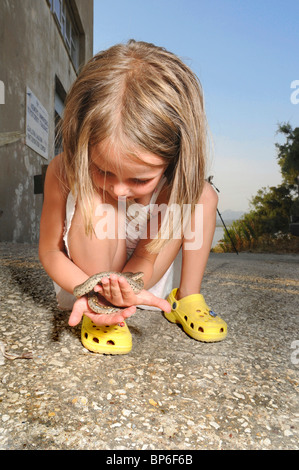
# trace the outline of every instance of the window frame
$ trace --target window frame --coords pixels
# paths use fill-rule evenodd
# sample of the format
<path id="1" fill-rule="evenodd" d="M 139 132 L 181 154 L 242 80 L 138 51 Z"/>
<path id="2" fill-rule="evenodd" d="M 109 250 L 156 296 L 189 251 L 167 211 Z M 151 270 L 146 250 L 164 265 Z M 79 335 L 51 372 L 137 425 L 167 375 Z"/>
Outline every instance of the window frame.
<path id="1" fill-rule="evenodd" d="M 80 47 L 80 37 L 79 30 L 74 20 L 69 2 L 66 2 L 66 0 L 47 0 L 51 11 L 63 39 L 63 41 L 76 71 L 78 71 L 79 67 Z"/>

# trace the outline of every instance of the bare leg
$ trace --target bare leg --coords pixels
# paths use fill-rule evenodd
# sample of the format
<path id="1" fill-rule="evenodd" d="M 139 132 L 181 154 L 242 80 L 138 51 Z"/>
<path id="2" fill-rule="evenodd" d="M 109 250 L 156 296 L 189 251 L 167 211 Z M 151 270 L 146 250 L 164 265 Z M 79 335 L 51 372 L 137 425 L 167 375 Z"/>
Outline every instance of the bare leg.
<path id="1" fill-rule="evenodd" d="M 84 220 L 78 203 L 75 212 L 69 232 L 68 241 L 71 258 L 75 264 L 90 276 L 96 273 L 104 271 L 121 271 L 126 261 L 126 243 L 125 239 L 118 239 L 117 235 L 118 231 L 118 226 L 117 207 L 110 205 L 111 212 L 110 216 L 114 218 L 115 236 L 101 239 L 94 233 L 90 236 L 86 235 L 84 227 Z M 101 216 L 96 215 L 96 209 L 102 202 L 101 198 L 97 195 L 94 200 L 94 206 L 93 227 L 96 229 L 99 223 L 103 220 Z M 113 223 L 112 219 L 108 219 L 110 223 Z"/>
<path id="2" fill-rule="evenodd" d="M 200 293 L 202 281 L 209 255 L 215 227 L 216 217 L 216 211 L 218 199 L 217 195 L 209 184 L 204 190 L 199 203 L 202 204 L 203 213 L 201 245 L 198 242 L 196 222 L 196 211 L 192 216 L 192 232 L 196 234 L 194 236 L 195 244 L 194 249 L 190 249 L 189 237 L 184 238 L 183 242 L 181 278 L 180 285 L 178 290 L 174 289 L 169 295 L 168 300 L 172 307 L 171 312 L 164 312 L 166 319 L 173 323 L 178 323 L 182 325 L 184 331 L 192 338 L 199 341 L 210 342 L 222 341 L 227 336 L 227 324 L 208 307 L 203 297 Z"/>
<path id="3" fill-rule="evenodd" d="M 201 285 L 209 256 L 215 230 L 216 222 L 216 210 L 218 201 L 218 197 L 212 187 L 207 183 L 200 199 L 199 204 L 203 204 L 203 226 L 201 227 L 202 233 L 202 246 L 198 249 L 186 249 L 185 242 L 183 242 L 182 257 L 182 263 L 181 280 L 177 296 L 178 299 L 182 298 L 188 295 L 200 293 Z M 191 221 L 192 231 L 197 227 L 193 216 Z"/>
<path id="4" fill-rule="evenodd" d="M 152 287 L 163 275 L 176 257 L 181 246 L 182 246 L 182 260 L 181 279 L 179 288 L 177 294 L 177 299 L 193 294 L 200 293 L 201 285 L 209 255 L 215 230 L 216 220 L 216 210 L 218 201 L 218 197 L 216 193 L 207 182 L 201 197 L 198 203 L 203 205 L 203 222 L 202 226 L 198 227 L 198 221 L 195 220 L 196 214 L 194 213 L 191 218 L 191 228 L 192 232 L 199 228 L 202 232 L 202 244 L 200 248 L 196 249 L 187 249 L 190 244 L 191 240 L 172 240 L 159 254 L 155 262 L 153 275 L 151 279 L 148 287 Z"/>
<path id="5" fill-rule="evenodd" d="M 117 224 L 118 220 L 116 207 L 112 213 L 112 218 L 108 221 L 115 224 L 116 229 L 115 237 L 108 237 L 101 239 L 94 232 L 90 237 L 85 234 L 84 222 L 79 204 L 78 203 L 75 212 L 70 229 L 68 239 L 69 250 L 72 261 L 89 276 L 104 271 L 121 271 L 126 261 L 126 240 L 117 237 Z M 135 312 L 136 308 L 133 306 L 116 313 L 108 315 L 101 315 L 93 313 L 88 306 L 86 297 L 82 297 L 76 301 L 69 319 L 69 324 L 73 326 L 77 325 L 81 320 L 83 314 L 87 315 L 97 326 L 121 323 Z M 97 224 L 103 219 L 94 210 L 93 225 L 96 231 Z M 94 203 L 95 208 L 102 204 L 100 196 L 95 196 Z"/>

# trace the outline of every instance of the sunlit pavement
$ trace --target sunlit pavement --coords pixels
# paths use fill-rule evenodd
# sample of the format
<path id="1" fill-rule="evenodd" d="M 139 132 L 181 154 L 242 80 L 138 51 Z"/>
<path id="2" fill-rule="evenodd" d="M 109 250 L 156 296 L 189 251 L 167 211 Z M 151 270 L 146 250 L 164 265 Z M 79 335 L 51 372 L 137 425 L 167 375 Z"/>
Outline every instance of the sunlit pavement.
<path id="1" fill-rule="evenodd" d="M 133 337 L 133 349 L 129 354 L 121 356 L 98 355 L 83 349 L 80 340 L 80 326 L 72 328 L 67 325 L 68 314 L 57 309 L 52 284 L 39 263 L 36 246 L 0 243 L 1 284 L 0 305 L 1 312 L 0 339 L 9 353 L 33 352 L 32 359 L 4 360 L 0 368 L 0 449 L 84 449 L 128 450 L 275 449 L 298 449 L 298 425 L 299 417 L 298 394 L 299 372 L 299 280 L 298 275 L 299 255 L 225 254 L 211 254 L 208 264 L 202 291 L 209 306 L 228 323 L 228 337 L 221 343 L 200 343 L 188 337 L 179 326 L 168 322 L 159 311 L 139 311 L 127 321 Z"/>

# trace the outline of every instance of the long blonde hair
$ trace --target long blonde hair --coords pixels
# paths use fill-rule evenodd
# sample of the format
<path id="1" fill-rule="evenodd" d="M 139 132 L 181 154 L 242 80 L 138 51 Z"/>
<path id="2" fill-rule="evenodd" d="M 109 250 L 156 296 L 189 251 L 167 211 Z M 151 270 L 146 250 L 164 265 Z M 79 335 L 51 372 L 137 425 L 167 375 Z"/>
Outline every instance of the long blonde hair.
<path id="1" fill-rule="evenodd" d="M 86 229 L 87 234 L 92 232 L 91 218 L 92 200 L 94 189 L 90 172 L 89 149 L 91 145 L 97 144 L 107 139 L 124 147 L 129 141 L 132 147 L 146 150 L 163 158 L 167 166 L 166 175 L 170 189 L 169 204 L 191 204 L 192 209 L 198 203 L 203 187 L 205 177 L 207 130 L 202 89 L 199 80 L 186 64 L 175 55 L 162 48 L 149 43 L 131 40 L 126 44 L 119 44 L 97 54 L 86 64 L 68 94 L 62 127 L 64 172 L 70 189 L 75 191 L 83 204 Z M 159 251 L 168 241 L 161 236 L 149 245 L 150 251 Z M 162 224 L 167 225 L 167 216 Z"/>

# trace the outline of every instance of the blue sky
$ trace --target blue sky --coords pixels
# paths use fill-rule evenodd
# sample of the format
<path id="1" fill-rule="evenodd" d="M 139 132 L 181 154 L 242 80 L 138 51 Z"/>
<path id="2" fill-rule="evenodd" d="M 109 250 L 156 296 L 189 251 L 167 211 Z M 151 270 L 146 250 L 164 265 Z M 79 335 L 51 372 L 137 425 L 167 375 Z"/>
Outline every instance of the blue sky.
<path id="1" fill-rule="evenodd" d="M 180 56 L 197 74 L 203 86 L 208 120 L 213 143 L 212 153 L 209 164 L 209 174 L 214 175 L 214 183 L 220 190 L 219 210 L 248 210 L 250 200 L 260 188 L 280 184 L 281 178 L 276 159 L 275 142 L 283 142 L 282 137 L 276 134 L 278 123 L 289 121 L 293 127 L 299 127 L 299 104 L 291 103 L 291 83 L 299 78 L 299 0 L 94 0 L 94 53 L 131 38 L 151 42 L 164 47 Z"/>

